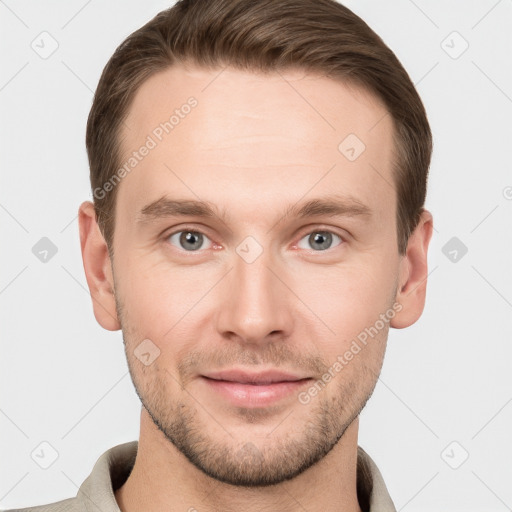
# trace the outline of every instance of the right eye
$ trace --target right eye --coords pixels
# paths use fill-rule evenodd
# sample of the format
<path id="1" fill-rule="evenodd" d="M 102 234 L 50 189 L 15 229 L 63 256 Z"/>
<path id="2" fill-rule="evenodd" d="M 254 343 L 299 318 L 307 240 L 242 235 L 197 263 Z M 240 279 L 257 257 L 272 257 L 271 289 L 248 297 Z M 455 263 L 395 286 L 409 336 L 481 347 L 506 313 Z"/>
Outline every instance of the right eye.
<path id="1" fill-rule="evenodd" d="M 204 249 L 210 248 L 212 244 L 211 240 L 203 234 L 197 231 L 187 230 L 182 230 L 170 235 L 168 238 L 171 244 L 180 249 L 191 252 L 195 252 Z"/>

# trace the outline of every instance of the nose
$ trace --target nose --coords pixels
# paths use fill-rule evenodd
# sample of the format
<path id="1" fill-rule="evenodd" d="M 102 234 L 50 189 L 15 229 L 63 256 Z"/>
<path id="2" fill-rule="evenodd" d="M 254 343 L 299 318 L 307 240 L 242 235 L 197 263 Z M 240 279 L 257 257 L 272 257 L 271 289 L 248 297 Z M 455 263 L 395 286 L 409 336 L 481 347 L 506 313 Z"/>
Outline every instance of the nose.
<path id="1" fill-rule="evenodd" d="M 264 252 L 254 261 L 249 263 L 241 257 L 234 255 L 234 267 L 228 275 L 228 281 L 223 288 L 217 317 L 217 330 L 224 338 L 236 339 L 246 344 L 259 344 L 289 336 L 293 327 L 293 317 L 289 295 L 280 279 L 278 279 L 279 269 Z"/>

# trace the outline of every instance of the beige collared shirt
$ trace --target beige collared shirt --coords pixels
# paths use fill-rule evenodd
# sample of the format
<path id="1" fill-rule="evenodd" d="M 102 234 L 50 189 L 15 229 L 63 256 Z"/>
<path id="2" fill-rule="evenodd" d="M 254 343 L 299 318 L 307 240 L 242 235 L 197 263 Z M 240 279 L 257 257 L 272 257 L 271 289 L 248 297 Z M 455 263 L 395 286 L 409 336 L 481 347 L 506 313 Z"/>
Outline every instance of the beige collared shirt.
<path id="1" fill-rule="evenodd" d="M 120 512 L 114 494 L 114 490 L 118 489 L 127 479 L 134 465 L 137 451 L 138 441 L 132 441 L 114 447 L 103 453 L 97 461 L 91 473 L 80 487 L 76 497 L 50 504 L 19 509 L 12 509 L 6 512 Z M 362 448 L 358 446 L 357 477 L 357 489 L 358 497 L 361 508 L 364 512 L 396 512 L 380 472 L 374 462 Z"/>

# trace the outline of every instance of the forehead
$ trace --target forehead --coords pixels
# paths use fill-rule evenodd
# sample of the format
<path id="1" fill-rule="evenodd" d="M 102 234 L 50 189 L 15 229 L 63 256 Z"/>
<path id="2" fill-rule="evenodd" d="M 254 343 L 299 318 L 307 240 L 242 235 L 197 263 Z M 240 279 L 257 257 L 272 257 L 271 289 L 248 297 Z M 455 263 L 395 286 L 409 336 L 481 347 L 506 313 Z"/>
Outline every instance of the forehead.
<path id="1" fill-rule="evenodd" d="M 226 204 L 235 209 L 234 196 L 243 204 L 256 206 L 276 201 L 294 202 L 313 188 L 317 193 L 347 190 L 352 195 L 383 210 L 394 195 L 391 167 L 393 148 L 393 124 L 383 105 L 375 96 L 358 87 L 300 70 L 293 70 L 263 74 L 229 68 L 209 70 L 191 66 L 178 65 L 154 75 L 144 83 L 136 93 L 121 133 L 121 166 L 132 161 L 118 191 L 118 205 L 127 213 L 169 192 Z M 140 156 L 142 146 L 150 148 Z"/>

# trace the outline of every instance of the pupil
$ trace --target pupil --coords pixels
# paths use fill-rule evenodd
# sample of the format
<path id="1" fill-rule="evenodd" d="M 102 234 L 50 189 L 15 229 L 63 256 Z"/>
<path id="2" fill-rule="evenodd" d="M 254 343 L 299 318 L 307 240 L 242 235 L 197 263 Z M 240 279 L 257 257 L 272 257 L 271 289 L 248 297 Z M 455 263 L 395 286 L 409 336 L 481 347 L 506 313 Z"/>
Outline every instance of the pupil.
<path id="1" fill-rule="evenodd" d="M 180 242 L 183 247 L 187 250 L 193 250 L 201 247 L 202 243 L 202 235 L 199 233 L 187 232 L 183 232 L 180 237 Z"/>

